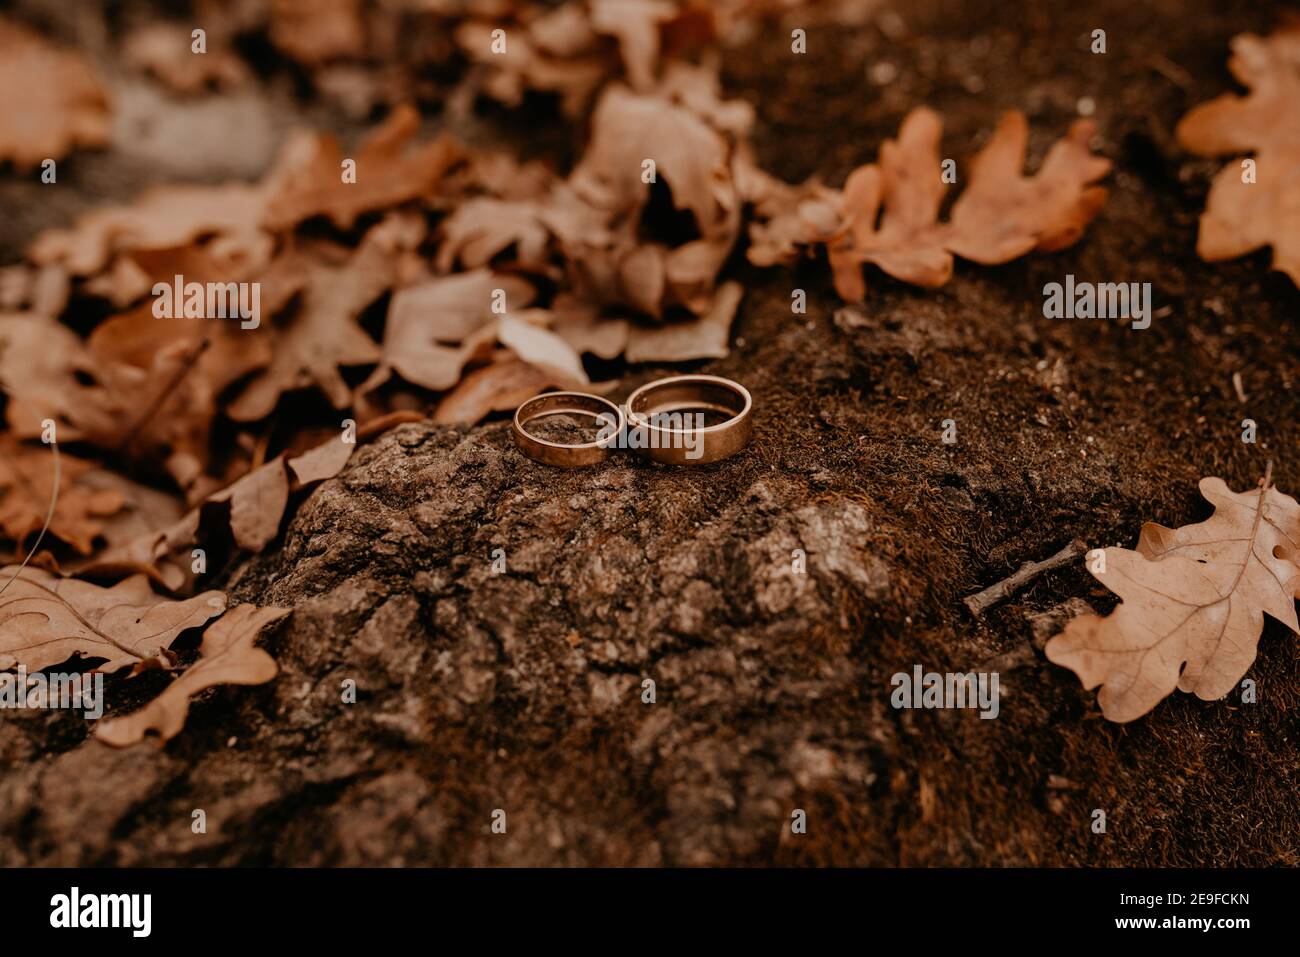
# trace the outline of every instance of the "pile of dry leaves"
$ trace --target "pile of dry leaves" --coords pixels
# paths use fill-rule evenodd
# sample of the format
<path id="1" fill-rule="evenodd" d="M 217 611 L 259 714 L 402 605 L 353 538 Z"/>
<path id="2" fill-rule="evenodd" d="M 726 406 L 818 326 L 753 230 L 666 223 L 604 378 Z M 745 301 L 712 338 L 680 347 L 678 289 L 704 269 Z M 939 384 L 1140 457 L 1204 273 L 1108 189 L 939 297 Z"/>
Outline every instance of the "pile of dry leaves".
<path id="1" fill-rule="evenodd" d="M 359 442 L 408 417 L 471 424 L 549 386 L 593 388 L 587 359 L 664 363 L 725 356 L 743 289 L 725 274 L 734 255 L 766 267 L 824 255 L 844 299 L 865 296 L 864 264 L 918 286 L 939 286 L 951 276 L 955 257 L 987 264 L 1073 244 L 1105 203 L 1108 161 L 1091 152 L 1092 124 L 1080 120 L 1025 176 L 1026 118 L 1011 112 L 963 170 L 961 193 L 940 222 L 948 185 L 940 167 L 941 119 L 922 107 L 839 190 L 817 181 L 787 185 L 760 170 L 749 144 L 755 107 L 723 96 L 714 64 L 719 47 L 794 3 L 699 3 L 688 0 L 584 0 L 551 7 L 499 0 L 369 4 L 358 0 L 205 3 L 203 53 L 188 25 L 151 25 L 129 35 L 120 54 L 135 73 L 195 99 L 260 81 L 238 52 L 241 37 L 260 36 L 308 78 L 313 95 L 383 121 L 351 152 L 328 133 L 302 129 L 287 138 L 260 179 L 216 184 L 158 184 L 126 204 L 93 208 L 66 227 L 35 236 L 24 263 L 0 268 L 0 384 L 5 396 L 0 477 L 0 545 L 11 553 L 0 596 L 0 665 L 50 666 L 74 655 L 106 660 L 103 670 L 177 667 L 168 647 L 180 632 L 222 614 L 224 595 L 198 589 L 220 569 L 214 556 L 261 550 L 277 536 L 294 495 L 339 472 Z M 108 146 L 114 95 L 86 58 L 16 24 L 0 22 L 0 160 L 29 175 L 76 148 Z M 525 95 L 556 97 L 586 144 L 567 172 L 421 131 L 422 109 L 435 97 L 451 119 L 487 99 L 526 109 Z M 207 629 L 199 660 L 143 713 L 98 728 L 115 745 L 179 730 L 188 695 L 213 683 L 269 680 L 275 667 L 252 639 L 287 610 L 235 608 Z M 1274 114 L 1276 62 L 1295 63 L 1293 38 L 1240 49 L 1243 78 L 1257 87 L 1250 114 Z M 1262 161 L 1281 133 L 1223 141 L 1215 114 L 1185 123 L 1185 139 L 1206 150 L 1259 149 Z M 253 320 L 209 318 L 208 302 L 188 290 L 257 289 Z M 52 434 L 63 445 L 56 508 L 32 565 L 16 568 L 43 529 L 54 488 Z M 1247 249 L 1208 214 L 1202 242 L 1222 256 Z M 160 287 L 175 288 L 183 276 L 169 317 L 159 317 Z"/>

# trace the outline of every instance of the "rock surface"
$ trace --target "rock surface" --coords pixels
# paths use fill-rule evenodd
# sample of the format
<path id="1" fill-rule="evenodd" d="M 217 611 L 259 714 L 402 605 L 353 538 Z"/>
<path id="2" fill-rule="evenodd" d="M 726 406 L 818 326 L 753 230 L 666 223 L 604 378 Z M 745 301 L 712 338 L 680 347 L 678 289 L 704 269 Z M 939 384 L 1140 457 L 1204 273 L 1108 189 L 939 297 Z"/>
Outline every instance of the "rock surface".
<path id="1" fill-rule="evenodd" d="M 152 863 L 160 860 L 356 864 L 718 863 L 757 858 L 771 848 L 802 794 L 820 788 L 869 789 L 877 776 L 872 754 L 893 733 L 877 702 L 862 702 L 859 731 L 827 749 L 818 701 L 853 694 L 862 672 L 844 653 L 863 602 L 881 598 L 889 587 L 889 568 L 864 548 L 871 524 L 863 506 L 842 497 L 809 505 L 803 483 L 758 478 L 736 499 L 718 496 L 711 473 L 616 461 L 594 470 L 559 473 L 521 457 L 503 426 L 470 432 L 408 424 L 360 451 L 346 472 L 311 495 L 290 525 L 282 551 L 248 565 L 231 585 L 232 598 L 296 607 L 271 643 L 282 673 L 267 689 L 223 689 L 198 708 L 228 711 L 207 733 L 197 720 L 177 749 L 113 752 L 90 740 L 24 781 L 6 779 L 6 808 L 33 816 L 29 852 L 48 834 L 48 853 L 24 859 L 55 863 Z M 166 797 L 183 786 L 206 813 L 207 834 L 192 834 L 189 811 Z M 495 809 L 505 810 L 508 841 L 494 839 L 488 827 Z M 120 782 L 105 803 L 100 782 Z"/>

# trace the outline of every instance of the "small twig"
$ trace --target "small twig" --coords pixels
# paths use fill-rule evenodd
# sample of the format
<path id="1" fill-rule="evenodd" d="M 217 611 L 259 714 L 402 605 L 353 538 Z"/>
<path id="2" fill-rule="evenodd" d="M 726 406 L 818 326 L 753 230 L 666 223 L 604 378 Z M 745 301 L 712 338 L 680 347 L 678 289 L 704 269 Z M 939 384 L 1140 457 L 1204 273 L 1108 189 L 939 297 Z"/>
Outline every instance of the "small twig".
<path id="1" fill-rule="evenodd" d="M 963 600 L 974 615 L 981 616 L 988 608 L 1013 594 L 1042 573 L 1069 564 L 1088 549 L 1083 540 L 1075 539 L 1050 558 L 1039 562 L 1026 562 L 1012 575 Z"/>

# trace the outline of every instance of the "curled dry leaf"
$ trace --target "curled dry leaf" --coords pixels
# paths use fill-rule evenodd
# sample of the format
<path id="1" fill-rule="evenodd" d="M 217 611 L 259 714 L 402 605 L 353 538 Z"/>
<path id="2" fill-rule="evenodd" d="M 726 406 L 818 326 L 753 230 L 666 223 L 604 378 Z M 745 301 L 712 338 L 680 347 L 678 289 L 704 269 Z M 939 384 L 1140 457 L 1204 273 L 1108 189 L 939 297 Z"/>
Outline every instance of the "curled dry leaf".
<path id="1" fill-rule="evenodd" d="M 520 106 L 527 90 L 559 94 L 564 112 L 570 116 L 578 116 L 604 81 L 616 71 L 617 59 L 599 49 L 595 36 L 584 23 L 562 39 L 563 28 L 579 22 L 571 19 L 558 27 L 541 19 L 534 24 L 543 34 L 535 37 L 527 28 L 509 30 L 504 50 L 494 42 L 493 31 L 500 28 L 495 24 L 474 20 L 459 23 L 454 32 L 456 42 L 463 52 L 478 65 L 478 71 L 470 76 L 471 92 L 475 88 L 509 106 Z M 563 48 L 559 55 L 552 51 Z"/>
<path id="2" fill-rule="evenodd" d="M 119 404 L 132 410 L 129 421 L 123 421 L 121 431 L 104 442 L 135 458 L 165 461 L 168 472 L 182 489 L 190 489 L 209 464 L 211 425 L 217 414 L 220 394 L 238 381 L 270 364 L 270 338 L 242 328 L 236 319 L 156 318 L 151 302 L 100 323 L 87 342 Z M 250 278 L 249 266 L 241 260 L 227 260 L 194 246 L 134 254 L 149 279 L 163 281 L 170 288 L 176 275 L 184 275 L 186 282 L 235 282 Z"/>
<path id="3" fill-rule="evenodd" d="M 628 342 L 630 323 L 625 319 L 602 317 L 595 305 L 572 295 L 558 295 L 550 308 L 551 316 L 550 328 L 570 345 L 578 354 L 589 353 L 603 359 L 613 359 L 623 354 Z"/>
<path id="4" fill-rule="evenodd" d="M 277 535 L 289 497 L 289 482 L 284 458 L 281 456 L 257 468 L 228 487 L 210 496 L 208 502 L 229 505 L 229 524 L 234 540 L 239 547 L 258 553 Z"/>
<path id="5" fill-rule="evenodd" d="M 319 482 L 336 476 L 348 462 L 356 448 L 356 441 L 347 441 L 345 435 L 341 434 L 336 437 L 288 460 L 287 464 L 298 488 Z"/>
<path id="6" fill-rule="evenodd" d="M 101 521 L 104 546 L 89 557 L 60 563 L 64 572 L 92 580 L 115 581 L 138 574 L 145 574 L 158 586 L 173 594 L 193 590 L 186 587 L 195 579 L 189 550 L 178 556 L 171 540 L 180 535 L 186 545 L 193 540 L 192 530 L 187 530 L 183 501 L 177 496 L 135 482 L 114 472 L 102 469 L 85 474 L 82 481 L 90 487 L 117 494 L 123 499 L 124 507 Z"/>
<path id="7" fill-rule="evenodd" d="M 33 167 L 47 158 L 60 159 L 75 147 L 95 147 L 107 144 L 110 137 L 110 108 L 106 94 L 85 59 L 74 51 L 59 49 L 34 32 L 0 18 L 0 161 L 8 160 L 20 169 Z"/>
<path id="8" fill-rule="evenodd" d="M 470 372 L 439 404 L 434 415 L 434 422 L 441 424 L 471 424 L 477 422 L 492 412 L 511 410 L 542 390 L 554 384 L 546 372 L 520 359 L 506 355 L 486 366 Z"/>
<path id="9" fill-rule="evenodd" d="M 225 594 L 212 590 L 182 601 L 157 596 L 150 588 L 146 576 L 136 575 L 109 588 L 71 579 L 61 579 L 40 569 L 10 567 L 0 570 L 0 585 L 14 579 L 0 595 L 0 669 L 23 665 L 32 672 L 77 656 L 106 660 L 98 669 L 107 673 L 152 658 L 169 646 L 182 631 L 203 624 L 225 610 Z"/>
<path id="10" fill-rule="evenodd" d="M 739 236 L 742 201 L 732 174 L 732 147 L 725 136 L 687 108 L 659 95 L 640 95 L 615 84 L 603 94 L 595 110 L 591 143 L 569 181 L 574 196 L 591 208 L 605 212 L 607 228 L 601 232 L 558 229 L 576 292 L 604 305 L 626 305 L 658 318 L 665 306 L 682 305 L 699 315 L 712 306 L 715 279 Z M 652 172 L 655 183 L 666 182 L 674 210 L 689 214 L 696 238 L 640 236 L 637 227 L 653 190 L 642 178 Z M 575 225 L 586 226 L 582 219 L 570 215 Z M 653 159 L 653 171 L 645 167 L 646 159 Z"/>
<path id="11" fill-rule="evenodd" d="M 551 234 L 543 219 L 543 211 L 537 202 L 503 200 L 487 197 L 480 197 L 463 202 L 442 224 L 441 229 L 444 238 L 438 252 L 437 267 L 440 272 L 450 272 L 457 263 L 468 270 L 483 267 L 508 248 L 513 247 L 512 262 L 522 268 L 542 272 L 546 271 Z"/>
<path id="12" fill-rule="evenodd" d="M 729 354 L 729 336 L 731 325 L 743 295 L 743 288 L 739 282 L 726 282 L 718 288 L 712 307 L 702 316 L 654 325 L 634 324 L 629 331 L 625 357 L 630 362 L 670 362 L 687 361 L 702 358 L 723 358 Z"/>
<path id="13" fill-rule="evenodd" d="M 1203 478 L 1200 492 L 1216 509 L 1207 521 L 1172 530 L 1148 523 L 1142 530 L 1136 550 L 1105 548 L 1103 566 L 1094 552 L 1087 559 L 1095 577 L 1124 600 L 1109 616 L 1080 615 L 1045 646 L 1048 659 L 1075 671 L 1087 689 L 1101 685 L 1098 702 L 1109 720 L 1130 721 L 1144 714 L 1176 688 L 1207 700 L 1221 698 L 1234 689 L 1254 660 L 1265 613 L 1286 625 L 1294 633 L 1300 633 L 1295 604 L 1300 578 L 1300 503 L 1272 487 L 1237 494 L 1218 478 Z"/>
<path id="14" fill-rule="evenodd" d="M 259 608 L 248 603 L 232 607 L 220 620 L 206 628 L 199 650 L 200 658 L 145 707 L 125 717 L 102 720 L 95 728 L 96 737 L 107 744 L 122 747 L 137 743 L 151 732 L 156 733 L 162 743 L 171 739 L 183 729 L 191 698 L 204 690 L 222 684 L 253 685 L 266 683 L 274 678 L 278 670 L 275 662 L 267 652 L 254 646 L 256 639 L 265 628 L 289 615 L 293 609 L 274 607 Z"/>
<path id="15" fill-rule="evenodd" d="M 1233 259 L 1272 245 L 1274 266 L 1300 287 L 1300 120 L 1295 105 L 1300 94 L 1300 21 L 1293 20 L 1266 38 L 1244 33 L 1233 39 L 1229 67 L 1235 78 L 1251 91 L 1245 97 L 1227 94 L 1193 108 L 1179 123 L 1176 134 L 1181 146 L 1200 155 L 1214 156 L 1253 153 L 1254 175 L 1246 176 L 1245 163 L 1230 163 L 1215 176 L 1200 223 L 1196 252 L 1207 261 Z"/>
<path id="16" fill-rule="evenodd" d="M 549 315 L 542 310 L 537 310 L 539 322 L 530 322 L 526 312 L 503 315 L 498 325 L 497 336 L 499 341 L 526 362 L 548 374 L 552 381 L 571 387 L 586 386 L 589 381 L 582 364 L 580 355 L 561 337 L 543 326 Z"/>

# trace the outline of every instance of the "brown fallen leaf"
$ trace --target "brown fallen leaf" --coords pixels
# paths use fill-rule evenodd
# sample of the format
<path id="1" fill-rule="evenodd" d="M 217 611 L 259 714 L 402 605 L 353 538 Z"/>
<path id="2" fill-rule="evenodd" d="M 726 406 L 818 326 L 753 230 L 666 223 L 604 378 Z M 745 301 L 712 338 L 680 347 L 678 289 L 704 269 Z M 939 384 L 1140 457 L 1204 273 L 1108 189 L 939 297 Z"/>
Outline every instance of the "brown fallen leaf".
<path id="1" fill-rule="evenodd" d="M 664 178 L 671 188 L 675 208 L 691 212 L 700 235 L 708 235 L 728 219 L 726 210 L 735 195 L 729 167 L 729 146 L 718 132 L 689 110 L 661 97 L 637 94 L 616 84 L 602 95 L 593 115 L 591 140 L 569 183 L 594 207 L 633 214 L 639 212 L 649 197 L 644 160 L 653 160 L 655 179 Z"/>
<path id="2" fill-rule="evenodd" d="M 523 269 L 541 272 L 546 269 L 551 239 L 551 233 L 543 219 L 543 209 L 539 203 L 532 201 L 510 201 L 487 197 L 481 197 L 462 202 L 440 226 L 444 238 L 438 250 L 437 267 L 440 272 L 449 272 L 458 264 L 465 269 L 475 269 L 489 265 L 494 258 L 508 249 L 513 249 L 511 264 Z"/>
<path id="3" fill-rule="evenodd" d="M 1028 125 L 1023 113 L 1011 110 L 1002 117 L 989 141 L 969 165 L 969 183 L 954 204 L 944 241 L 947 249 L 965 259 L 990 266 L 1006 262 L 1032 251 L 1055 252 L 1076 243 L 1104 205 L 1109 191 L 1093 184 L 1110 172 L 1111 162 L 1092 153 L 1089 144 L 1097 132 L 1094 124 L 1085 120 L 1075 121 L 1065 137 L 1051 145 L 1035 176 L 1022 175 L 1028 139 Z"/>
<path id="4" fill-rule="evenodd" d="M 44 528 L 52 499 L 54 468 L 51 447 L 43 445 L 26 445 L 15 441 L 11 435 L 0 433 L 0 536 L 15 543 L 20 551 L 28 538 Z M 60 452 L 61 473 L 57 501 L 47 532 L 82 555 L 90 555 L 105 530 L 105 519 L 122 510 L 126 501 L 120 490 L 85 483 L 86 475 L 96 469 L 95 464 Z"/>
<path id="5" fill-rule="evenodd" d="M 75 147 L 96 147 L 108 144 L 110 136 L 110 110 L 108 98 L 86 60 L 79 53 L 55 47 L 38 34 L 0 18 L 0 161 L 9 160 L 19 169 L 32 168 L 47 158 L 59 160 Z"/>
<path id="6" fill-rule="evenodd" d="M 294 478 L 297 487 L 301 488 L 336 476 L 348 462 L 356 448 L 356 441 L 347 441 L 344 435 L 340 435 L 311 449 L 301 455 L 288 459 L 287 465 Z"/>
<path id="7" fill-rule="evenodd" d="M 590 0 L 590 24 L 595 33 L 611 35 L 617 38 L 629 83 L 634 89 L 646 90 L 653 87 L 660 48 L 660 25 L 674 18 L 678 13 L 677 4 L 668 0 Z"/>
<path id="8" fill-rule="evenodd" d="M 264 628 L 290 615 L 293 609 L 276 607 L 259 608 L 250 604 L 241 604 L 232 608 L 219 620 L 207 628 L 199 649 L 200 658 L 144 708 L 124 717 L 103 720 L 96 725 L 95 734 L 98 739 L 117 748 L 139 743 L 150 731 L 158 735 L 160 744 L 174 737 L 184 726 L 191 698 L 204 690 L 221 684 L 254 685 L 266 683 L 274 678 L 279 668 L 267 652 L 253 645 Z"/>
<path id="9" fill-rule="evenodd" d="M 496 317 L 492 311 L 495 290 L 502 290 L 507 307 L 525 307 L 535 295 L 532 285 L 517 277 L 495 274 L 485 268 L 468 272 L 425 279 L 396 291 L 390 302 L 380 363 L 358 392 L 365 395 L 387 382 L 394 371 L 406 381 L 434 391 L 445 391 L 456 386 L 466 365 L 489 357 L 496 334 Z"/>
<path id="10" fill-rule="evenodd" d="M 156 656 L 184 630 L 200 625 L 225 610 L 225 594 L 212 590 L 180 602 L 159 596 L 150 589 L 146 575 L 132 576 L 109 589 L 74 579 L 61 579 L 45 571 L 29 567 L 19 571 L 13 566 L 0 570 L 0 587 L 13 580 L 0 594 L 0 670 L 22 665 L 34 672 L 77 656 L 107 660 L 98 669 L 109 673 Z"/>
<path id="11" fill-rule="evenodd" d="M 1266 38 L 1246 33 L 1233 38 L 1229 67 L 1234 77 L 1251 91 L 1245 96 L 1226 94 L 1196 107 L 1179 122 L 1176 133 L 1182 147 L 1206 157 L 1252 153 L 1254 159 L 1230 163 L 1215 176 L 1199 226 L 1197 253 L 1206 261 L 1219 261 L 1241 257 L 1269 245 L 1273 250 L 1273 268 L 1286 274 L 1300 287 L 1300 123 L 1295 106 L 1300 90 L 1300 20 L 1292 19 Z M 1254 165 L 1248 177 L 1246 163 Z"/>
<path id="12" fill-rule="evenodd" d="M 539 24 L 543 34 L 535 37 L 529 29 L 511 29 L 507 34 L 504 52 L 494 42 L 493 31 L 501 28 L 499 23 L 470 20 L 458 25 L 453 32 L 457 45 L 479 67 L 468 78 L 470 92 L 479 91 L 511 107 L 520 106 L 527 90 L 559 94 L 565 115 L 578 116 L 605 80 L 616 72 L 618 59 L 600 48 L 588 26 L 584 33 L 571 32 L 568 45 L 558 40 L 560 31 L 549 24 Z M 561 56 L 551 52 L 558 46 L 565 47 Z"/>
<path id="13" fill-rule="evenodd" d="M 236 544 L 240 547 L 258 553 L 277 536 L 288 500 L 290 488 L 284 457 L 280 456 L 254 470 L 226 488 L 210 496 L 208 502 L 229 505 L 229 525 Z"/>
<path id="14" fill-rule="evenodd" d="M 360 215 L 378 209 L 385 209 L 430 193 L 446 172 L 464 157 L 463 149 L 446 136 L 409 148 L 408 143 L 419 127 L 419 112 L 407 104 L 395 109 L 351 158 L 355 159 L 355 181 L 344 181 L 342 165 L 345 157 L 337 140 L 327 134 L 307 133 L 285 148 L 286 163 L 293 167 L 293 175 L 282 175 L 267 202 L 264 224 L 272 230 L 286 229 L 314 216 L 326 216 L 341 229 L 350 229 Z"/>
<path id="15" fill-rule="evenodd" d="M 723 358 L 729 354 L 729 336 L 731 325 L 743 295 L 743 288 L 739 282 L 726 282 L 718 288 L 713 306 L 703 315 L 679 321 L 668 321 L 655 325 L 641 323 L 633 325 L 629 331 L 625 357 L 630 362 L 669 362 L 688 361 L 701 358 Z"/>
<path id="16" fill-rule="evenodd" d="M 38 235 L 27 251 L 30 259 L 40 265 L 60 264 L 75 276 L 96 275 L 108 265 L 114 253 L 136 250 L 159 250 L 188 246 L 204 236 L 230 250 L 237 250 L 249 262 L 263 262 L 269 257 L 273 240 L 259 225 L 265 208 L 265 187 L 236 183 L 217 186 L 195 185 L 173 185 L 152 187 L 127 205 L 96 208 L 78 218 L 70 228 L 49 230 Z"/>
<path id="17" fill-rule="evenodd" d="M 1207 700 L 1219 699 L 1232 691 L 1252 664 L 1266 614 L 1300 634 L 1295 604 L 1300 578 L 1300 503 L 1268 485 L 1268 476 L 1261 490 L 1233 493 L 1220 478 L 1204 478 L 1199 485 L 1202 493 L 1216 508 L 1207 521 L 1173 530 L 1149 523 L 1143 527 L 1136 551 L 1113 547 L 1104 550 L 1104 572 L 1094 551 L 1085 558 L 1094 576 L 1124 600 L 1109 616 L 1079 615 L 1045 646 L 1048 659 L 1076 671 L 1085 688 L 1102 687 L 1097 699 L 1106 718 L 1123 723 L 1142 716 L 1176 688 Z"/>
<path id="18" fill-rule="evenodd" d="M 129 414 L 117 394 L 102 381 L 105 374 L 118 372 L 97 359 L 73 331 L 52 319 L 30 313 L 0 316 L 0 388 L 8 397 L 5 420 L 18 439 L 41 437 L 44 419 L 56 421 L 58 441 L 67 442 L 87 436 L 106 435 L 119 431 Z"/>
<path id="19" fill-rule="evenodd" d="M 837 291 L 847 301 L 860 301 L 867 291 L 860 264 L 871 262 L 895 278 L 927 288 L 946 284 L 953 271 L 953 253 L 986 264 L 1004 263 L 1033 249 L 1056 250 L 1075 242 L 1106 200 L 1105 188 L 1089 185 L 1106 174 L 1111 163 L 1090 153 L 1087 145 L 1095 130 L 1089 121 L 1076 121 L 1068 136 L 1053 147 L 1035 177 L 1021 176 L 1027 132 L 1024 116 L 1014 110 L 1003 117 L 990 141 L 971 162 L 967 188 L 954 206 L 949 224 L 937 222 L 945 190 L 939 156 L 942 123 L 936 112 L 920 107 L 906 116 L 897 139 L 883 143 L 878 163 L 858 167 L 846 182 L 842 203 L 843 223 L 826 245 Z"/>
<path id="20" fill-rule="evenodd" d="M 867 291 L 861 265 L 871 262 L 893 277 L 923 287 L 940 287 L 952 276 L 954 254 L 984 264 L 1001 264 L 1033 250 L 1056 251 L 1077 241 L 1105 202 L 1107 191 L 1094 183 L 1110 170 L 1110 162 L 1088 150 L 1096 128 L 1088 121 L 1076 121 L 1065 138 L 1053 145 L 1035 176 L 1022 175 L 1028 128 L 1024 116 L 1013 110 L 1004 116 L 987 144 L 968 165 L 965 190 L 955 203 L 948 223 L 938 220 L 945 192 L 939 153 L 942 124 L 937 113 L 920 107 L 906 116 L 897 139 L 882 143 L 878 161 L 858 168 L 849 175 L 841 194 L 812 180 L 798 187 L 780 183 L 758 169 L 743 151 L 734 167 L 744 201 L 753 205 L 748 258 L 757 265 L 791 264 L 808 245 L 825 244 L 837 291 L 846 301 L 860 301 Z"/>
<path id="21" fill-rule="evenodd" d="M 183 501 L 175 496 L 139 484 L 106 469 L 87 474 L 85 481 L 119 492 L 126 502 L 123 509 L 103 521 L 104 547 L 87 558 L 62 563 L 56 570 L 81 578 L 110 582 L 140 574 L 171 594 L 190 594 L 196 576 L 188 544 L 193 541 L 198 519 L 197 511 L 185 514 Z"/>
<path id="22" fill-rule="evenodd" d="M 245 84 L 251 76 L 247 66 L 230 48 L 213 37 L 208 38 L 206 51 L 200 55 L 193 53 L 191 30 L 177 23 L 150 23 L 134 31 L 124 45 L 124 58 L 130 66 L 154 76 L 173 91 L 183 94 L 197 94 L 211 88 L 230 88 Z"/>
<path id="23" fill-rule="evenodd" d="M 95 437 L 137 459 L 163 462 L 179 487 L 189 491 L 209 465 L 211 428 L 218 414 L 219 398 L 225 390 L 255 371 L 263 369 L 271 362 L 270 337 L 258 329 L 243 329 L 239 318 L 157 318 L 151 301 L 98 325 L 87 342 L 90 352 L 113 374 L 105 377 L 119 404 L 134 410 L 118 436 Z M 240 260 L 228 260 L 196 247 L 134 253 L 148 279 L 163 281 L 170 287 L 175 275 L 184 275 L 186 282 L 239 282 L 250 278 L 249 265 Z M 274 303 L 267 303 L 260 311 L 270 312 Z"/>
<path id="24" fill-rule="evenodd" d="M 579 354 L 589 353 L 603 359 L 612 359 L 622 355 L 627 346 L 630 332 L 630 323 L 623 318 L 601 316 L 599 310 L 595 305 L 580 298 L 567 293 L 558 295 L 550 308 L 551 318 L 550 329 L 561 337 Z"/>
<path id="25" fill-rule="evenodd" d="M 341 262 L 331 261 L 319 254 L 306 255 L 292 250 L 288 255 L 301 258 L 308 278 L 297 312 L 274 330 L 271 362 L 265 370 L 256 373 L 225 411 L 232 419 L 243 422 L 258 421 L 271 413 L 284 392 L 316 386 L 337 410 L 349 407 L 353 395 L 339 368 L 374 363 L 380 359 L 380 349 L 356 321 L 358 315 L 396 282 L 396 255 L 403 246 L 409 248 L 411 237 L 402 236 L 393 221 L 386 220 L 368 231 L 359 248 Z"/>
<path id="26" fill-rule="evenodd" d="M 435 411 L 433 421 L 439 424 L 471 424 L 477 422 L 492 412 L 510 410 L 554 383 L 546 372 L 508 354 L 493 363 L 471 372 L 444 398 Z"/>
<path id="27" fill-rule="evenodd" d="M 741 228 L 742 200 L 732 171 L 733 147 L 726 136 L 686 107 L 666 96 L 637 94 L 617 84 L 603 92 L 593 116 L 591 142 L 567 183 L 575 200 L 606 215 L 606 229 L 592 230 L 586 217 L 577 215 L 572 199 L 561 206 L 556 198 L 549 222 L 557 232 L 575 292 L 603 305 L 630 307 L 658 318 L 666 306 L 681 305 L 698 315 L 711 307 L 716 276 L 734 247 Z M 639 226 L 653 190 L 642 178 L 650 175 L 646 161 L 653 161 L 654 183 L 666 183 L 673 208 L 693 221 L 695 237 L 684 238 L 671 228 L 658 235 L 643 235 Z"/>
<path id="28" fill-rule="evenodd" d="M 291 58 L 308 66 L 314 66 L 333 59 L 354 57 L 364 53 L 366 45 L 366 21 L 363 15 L 363 0 L 271 0 L 270 11 L 269 38 L 274 45 Z"/>
<path id="29" fill-rule="evenodd" d="M 497 340 L 521 359 L 547 374 L 553 383 L 559 383 L 568 388 L 578 388 L 588 385 L 589 381 L 580 356 L 564 339 L 545 327 L 550 315 L 544 310 L 523 310 L 502 316 L 497 328 Z"/>

